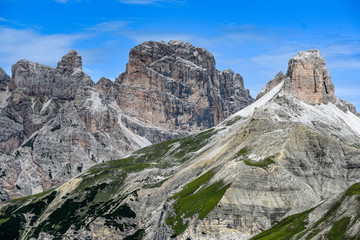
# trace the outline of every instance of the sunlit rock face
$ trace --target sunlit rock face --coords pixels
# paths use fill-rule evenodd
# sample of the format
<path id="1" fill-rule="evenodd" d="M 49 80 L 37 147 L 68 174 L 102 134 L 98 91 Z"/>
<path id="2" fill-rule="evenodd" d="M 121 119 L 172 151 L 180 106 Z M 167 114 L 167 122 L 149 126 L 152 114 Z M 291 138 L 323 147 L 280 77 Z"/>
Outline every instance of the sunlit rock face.
<path id="1" fill-rule="evenodd" d="M 72 49 L 62 58 L 54 68 L 22 59 L 13 65 L 11 78 L 0 68 L 0 125 L 2 133 L 0 139 L 0 198 L 7 199 L 37 193 L 56 186 L 83 172 L 95 164 L 123 157 L 136 150 L 152 144 L 178 138 L 213 126 L 241 108 L 253 102 L 248 90 L 245 90 L 242 77 L 228 69 L 223 72 L 216 71 L 214 57 L 207 50 L 179 41 L 173 41 L 167 44 L 159 42 L 147 42 L 138 46 L 131 50 L 127 71 L 115 82 L 103 77 L 95 84 L 82 68 L 82 57 Z"/>
<path id="2" fill-rule="evenodd" d="M 150 124 L 171 129 L 176 129 L 184 131 L 198 131 L 214 126 L 226 118 L 254 101 L 244 86 L 242 77 L 229 69 L 222 72 L 218 71 L 215 66 L 215 60 L 212 54 L 204 48 L 195 47 L 191 44 L 182 41 L 158 42 L 149 41 L 137 46 L 130 51 L 126 72 L 120 75 L 116 82 L 121 85 L 118 101 L 120 108 L 130 116 Z"/>
<path id="3" fill-rule="evenodd" d="M 325 103 L 325 104 L 329 102 L 335 103 L 335 90 L 325 64 L 325 61 L 318 50 L 309 50 L 300 52 L 292 58 L 290 59 L 286 76 L 291 79 L 286 82 L 285 86 L 288 92 L 294 93 L 303 101 L 310 104 Z"/>

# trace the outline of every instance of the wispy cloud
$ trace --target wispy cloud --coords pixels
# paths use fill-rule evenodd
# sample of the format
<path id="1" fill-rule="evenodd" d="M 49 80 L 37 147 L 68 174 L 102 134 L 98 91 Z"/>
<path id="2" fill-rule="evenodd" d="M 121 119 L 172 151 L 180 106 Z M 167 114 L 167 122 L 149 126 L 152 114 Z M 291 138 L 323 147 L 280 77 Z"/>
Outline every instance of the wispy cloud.
<path id="1" fill-rule="evenodd" d="M 79 2 L 82 0 L 53 0 L 56 2 L 64 4 L 74 1 Z"/>
<path id="2" fill-rule="evenodd" d="M 8 28 L 0 28 L 0 65 L 10 65 L 21 59 L 26 59 L 50 65 L 55 65 L 57 61 L 74 46 L 75 43 L 81 40 L 89 37 L 89 35 L 83 34 L 63 34 L 43 35 L 36 31 L 27 29 L 23 30 Z"/>
<path id="3" fill-rule="evenodd" d="M 127 21 L 115 20 L 117 21 L 112 21 L 104 22 L 97 24 L 94 26 L 87 28 L 86 30 L 98 32 L 116 32 L 122 30 L 123 30 L 124 27 L 128 25 L 128 23 Z"/>
<path id="4" fill-rule="evenodd" d="M 125 4 L 140 5 L 154 5 L 162 3 L 180 4 L 186 3 L 185 2 L 185 0 L 120 0 L 118 1 Z"/>
<path id="5" fill-rule="evenodd" d="M 7 22 L 8 20 L 2 17 L 0 17 L 0 22 Z"/>

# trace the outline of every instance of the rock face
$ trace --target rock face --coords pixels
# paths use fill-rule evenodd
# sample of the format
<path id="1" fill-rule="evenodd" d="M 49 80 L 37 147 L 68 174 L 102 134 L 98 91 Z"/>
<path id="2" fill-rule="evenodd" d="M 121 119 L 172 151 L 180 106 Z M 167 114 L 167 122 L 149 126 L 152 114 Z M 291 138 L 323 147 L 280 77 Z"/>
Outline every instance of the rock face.
<path id="1" fill-rule="evenodd" d="M 164 43 L 148 42 L 131 49 L 127 71 L 115 82 L 102 77 L 95 85 L 82 68 L 82 60 L 78 53 L 72 50 L 62 58 L 55 68 L 24 60 L 18 62 L 12 66 L 12 79 L 0 68 L 0 123 L 2 133 L 0 137 L 0 195 L 3 200 L 36 193 L 54 187 L 79 174 L 95 164 L 123 157 L 140 148 L 156 143 L 187 135 L 192 131 L 202 130 L 213 126 L 241 108 L 253 101 L 244 85 L 240 75 L 235 75 L 230 69 L 221 73 L 216 70 L 213 56 L 205 49 L 193 47 L 191 44 L 178 42 Z"/>
<path id="2" fill-rule="evenodd" d="M 335 93 L 334 86 L 331 82 L 331 79 L 328 72 L 326 68 L 325 61 L 320 54 L 319 50 L 308 50 L 310 51 L 300 52 L 289 60 L 289 64 L 286 76 L 292 80 L 287 81 L 285 86 L 288 92 L 294 93 L 303 101 L 310 104 L 322 103 L 326 103 L 330 102 L 335 103 Z"/>
<path id="3" fill-rule="evenodd" d="M 307 211 L 295 220 L 300 224 L 281 223 L 279 228 L 286 227 L 280 234 L 295 234 L 307 228 L 315 231 L 305 232 L 302 239 L 314 234 L 318 240 L 330 231 L 331 225 L 345 217 L 351 224 L 346 233 L 351 237 L 358 236 L 359 225 L 358 196 L 348 196 L 334 208 L 326 208 L 324 202 L 341 193 L 356 182 L 360 182 L 360 119 L 349 111 L 344 112 L 331 102 L 324 104 L 309 104 L 288 93 L 281 82 L 256 102 L 233 115 L 214 128 L 183 138 L 149 146 L 135 152 L 127 158 L 105 162 L 94 166 L 86 172 L 57 188 L 45 193 L 0 204 L 0 239 L 9 234 L 36 239 L 97 239 L 174 239 L 248 239 L 275 225 L 287 216 Z M 274 239 L 291 239 L 275 234 Z M 354 192 L 359 195 L 359 185 L 355 185 Z M 317 219 L 323 219 L 322 224 L 316 224 Z M 334 210 L 328 214 L 326 209 Z M 109 82 L 103 79 L 104 85 Z"/>
<path id="4" fill-rule="evenodd" d="M 300 52 L 289 60 L 288 70 L 285 77 L 281 71 L 277 74 L 274 79 L 271 79 L 256 97 L 257 100 L 281 83 L 284 82 L 284 87 L 287 93 L 291 94 L 309 104 L 318 104 L 322 103 L 326 104 L 330 102 L 334 103 L 339 108 L 345 112 L 349 111 L 358 116 L 360 115 L 356 110 L 355 106 L 347 101 L 335 97 L 335 90 L 325 64 L 325 60 L 321 56 L 319 50 L 309 50 L 304 52 Z"/>
<path id="5" fill-rule="evenodd" d="M 66 54 L 58 64 L 56 69 L 43 65 L 25 60 L 18 61 L 12 68 L 12 77 L 19 91 L 28 96 L 42 96 L 49 97 L 60 100 L 71 100 L 75 98 L 75 94 L 78 89 L 87 86 L 93 86 L 94 84 L 88 75 L 82 71 L 82 64 L 81 57 L 72 49 L 68 54 Z"/>
<path id="6" fill-rule="evenodd" d="M 257 96 L 256 99 L 257 100 L 267 93 L 279 84 L 285 80 L 285 77 L 282 71 L 280 71 L 275 77 L 275 78 L 270 80 L 266 85 L 260 92 Z"/>
<path id="7" fill-rule="evenodd" d="M 227 117 L 253 102 L 248 90 L 245 90 L 243 80 L 239 74 L 234 74 L 230 69 L 220 73 L 215 67 L 215 61 L 213 55 L 205 49 L 195 47 L 189 43 L 185 43 L 181 41 L 171 41 L 167 43 L 150 41 L 137 46 L 130 51 L 126 72 L 120 75 L 116 82 L 121 85 L 118 103 L 121 109 L 130 116 L 152 125 L 183 131 L 196 131 L 205 129 L 216 125 Z"/>
<path id="8" fill-rule="evenodd" d="M 314 208 L 298 214 L 290 216 L 286 219 L 282 220 L 279 224 L 255 237 L 254 240 L 277 239 L 299 239 L 303 240 L 312 238 L 313 239 L 325 238 L 326 239 L 332 239 L 335 237 L 343 239 L 358 239 L 360 231 L 359 209 L 360 207 L 359 194 L 360 183 L 356 183 L 349 188 L 344 192 L 334 197 Z M 293 230 L 297 228 L 297 232 Z"/>

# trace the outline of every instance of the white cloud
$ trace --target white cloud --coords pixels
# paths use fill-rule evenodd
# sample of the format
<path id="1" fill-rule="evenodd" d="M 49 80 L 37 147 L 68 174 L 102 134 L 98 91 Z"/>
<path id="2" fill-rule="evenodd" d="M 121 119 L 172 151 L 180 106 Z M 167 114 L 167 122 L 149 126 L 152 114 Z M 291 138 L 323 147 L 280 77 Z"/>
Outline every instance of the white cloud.
<path id="1" fill-rule="evenodd" d="M 2 17 L 0 17 L 0 22 L 7 22 L 8 20 Z"/>
<path id="2" fill-rule="evenodd" d="M 108 21 L 110 22 L 105 22 L 97 24 L 95 26 L 85 29 L 88 30 L 98 32 L 115 32 L 121 30 L 127 25 L 128 25 L 128 22 L 124 21 Z"/>
<path id="3" fill-rule="evenodd" d="M 66 3 L 70 1 L 68 0 L 55 0 L 55 2 L 62 3 Z"/>
<path id="4" fill-rule="evenodd" d="M 184 4 L 185 0 L 120 0 L 118 1 L 125 4 L 142 5 L 153 5 L 163 3 Z"/>
<path id="5" fill-rule="evenodd" d="M 26 59 L 45 64 L 54 66 L 61 58 L 64 55 L 71 49 L 76 42 L 89 37 L 89 35 L 81 34 L 70 34 L 68 35 L 64 34 L 42 35 L 36 31 L 27 29 L 21 30 L 0 27 L 0 65 L 5 67 L 10 65 L 21 59 Z"/>

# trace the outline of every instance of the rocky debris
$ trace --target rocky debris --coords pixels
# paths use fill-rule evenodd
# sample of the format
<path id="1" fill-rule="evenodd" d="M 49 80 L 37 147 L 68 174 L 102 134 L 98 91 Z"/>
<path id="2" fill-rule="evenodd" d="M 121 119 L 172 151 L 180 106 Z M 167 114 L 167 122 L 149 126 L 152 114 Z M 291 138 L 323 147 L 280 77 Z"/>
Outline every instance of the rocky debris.
<path id="1" fill-rule="evenodd" d="M 137 46 L 130 51 L 129 60 L 125 73 L 121 74 L 115 81 L 121 85 L 118 101 L 120 108 L 128 115 L 143 122 L 160 127 L 189 132 L 201 130 L 214 126 L 232 114 L 253 102 L 248 90 L 245 90 L 242 77 L 234 74 L 230 69 L 220 73 L 215 67 L 215 60 L 212 54 L 205 49 L 195 47 L 191 44 L 182 41 L 158 42 L 149 41 Z"/>
<path id="2" fill-rule="evenodd" d="M 285 80 L 285 77 L 282 71 L 280 71 L 275 77 L 275 78 L 270 80 L 266 85 L 260 92 L 257 96 L 256 99 L 257 100 L 267 93 L 280 83 Z"/>
<path id="3" fill-rule="evenodd" d="M 195 48 L 191 44 L 178 41 L 173 41 L 168 44 L 156 42 L 148 42 L 140 45 L 131 50 L 127 71 L 114 82 L 103 77 L 95 84 L 83 70 L 81 56 L 73 49 L 63 57 L 54 68 L 25 60 L 18 61 L 12 68 L 12 79 L 0 69 L 0 122 L 3 133 L 0 137 L 0 167 L 5 174 L 0 179 L 0 198 L 7 199 L 37 193 L 56 186 L 88 169 L 95 164 L 122 157 L 151 144 L 186 136 L 192 131 L 197 131 L 213 126 L 227 116 L 253 101 L 240 75 L 235 75 L 230 69 L 221 73 L 215 69 L 215 61 L 211 53 L 202 48 Z"/>
<path id="4" fill-rule="evenodd" d="M 318 50 L 310 50 L 306 51 L 302 51 L 289 60 L 288 70 L 286 76 L 289 80 L 285 82 L 285 87 L 288 93 L 292 93 L 296 95 L 303 101 L 310 104 L 325 103 L 325 104 L 330 102 L 335 103 L 335 90 L 328 72 L 326 68 L 325 61 Z"/>

